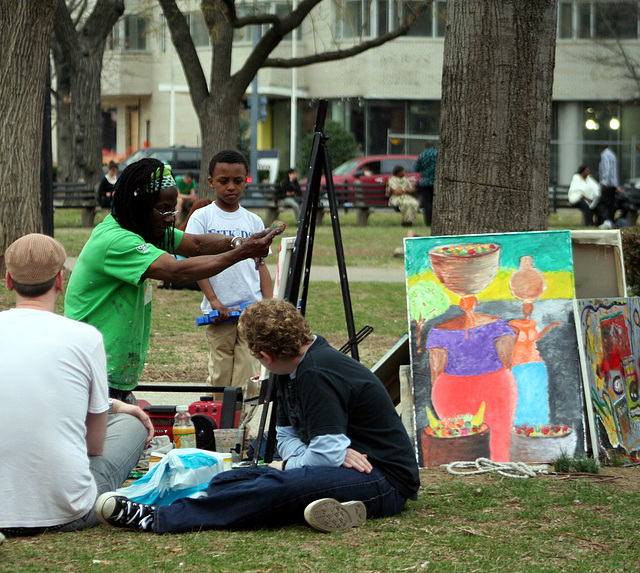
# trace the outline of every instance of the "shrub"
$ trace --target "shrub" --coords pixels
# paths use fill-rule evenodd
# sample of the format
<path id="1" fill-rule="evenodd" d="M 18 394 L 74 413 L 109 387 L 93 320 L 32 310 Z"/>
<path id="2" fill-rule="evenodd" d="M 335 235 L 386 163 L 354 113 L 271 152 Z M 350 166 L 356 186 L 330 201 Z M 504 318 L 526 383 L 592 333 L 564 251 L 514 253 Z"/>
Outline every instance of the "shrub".
<path id="1" fill-rule="evenodd" d="M 630 227 L 622 229 L 622 243 L 626 277 L 627 288 L 629 296 L 640 296 L 640 230 L 636 227 Z"/>
<path id="2" fill-rule="evenodd" d="M 332 167 L 336 167 L 344 162 L 357 156 L 359 152 L 359 148 L 354 135 L 346 130 L 341 123 L 328 119 L 325 123 L 324 135 L 328 136 L 327 146 L 331 159 L 331 163 Z M 298 157 L 297 166 L 300 178 L 304 178 L 307 176 L 313 143 L 314 133 L 315 132 L 311 131 L 304 136 L 301 142 Z"/>

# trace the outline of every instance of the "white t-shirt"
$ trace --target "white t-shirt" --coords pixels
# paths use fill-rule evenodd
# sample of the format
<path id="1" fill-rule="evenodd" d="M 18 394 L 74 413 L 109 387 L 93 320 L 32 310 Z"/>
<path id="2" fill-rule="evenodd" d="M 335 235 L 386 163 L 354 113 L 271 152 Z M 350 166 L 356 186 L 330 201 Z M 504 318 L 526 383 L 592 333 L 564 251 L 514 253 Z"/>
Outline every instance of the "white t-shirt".
<path id="1" fill-rule="evenodd" d="M 264 225 L 261 218 L 240 206 L 236 211 L 230 213 L 223 210 L 213 203 L 194 212 L 188 222 L 186 229 L 186 233 L 201 234 L 214 232 L 231 236 L 237 236 L 245 238 L 264 229 Z M 212 287 L 218 299 L 228 308 L 238 308 L 242 303 L 255 302 L 263 298 L 261 293 L 259 272 L 255 269 L 255 262 L 252 258 L 239 262 L 209 279 Z M 204 315 L 210 313 L 212 309 L 208 300 L 205 295 L 201 304 L 201 309 Z"/>
<path id="2" fill-rule="evenodd" d="M 86 413 L 102 413 L 108 409 L 108 387 L 106 373 L 106 360 L 102 336 L 94 327 L 49 312 L 29 309 L 14 309 L 0 312 L 0 527 L 40 527 L 68 523 L 88 513 L 95 503 L 97 488 L 89 469 L 86 441 Z"/>

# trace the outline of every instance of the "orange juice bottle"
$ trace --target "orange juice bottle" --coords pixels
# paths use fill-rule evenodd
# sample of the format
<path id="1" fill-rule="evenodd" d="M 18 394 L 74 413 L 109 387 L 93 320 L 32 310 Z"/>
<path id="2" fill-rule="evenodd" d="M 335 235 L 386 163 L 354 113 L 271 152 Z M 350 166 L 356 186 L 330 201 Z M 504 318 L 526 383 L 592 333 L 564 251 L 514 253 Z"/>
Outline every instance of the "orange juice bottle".
<path id="1" fill-rule="evenodd" d="M 176 448 L 196 448 L 196 442 L 195 427 L 188 411 L 188 406 L 184 405 L 176 406 L 176 413 L 174 418 L 173 433 L 174 444 Z"/>

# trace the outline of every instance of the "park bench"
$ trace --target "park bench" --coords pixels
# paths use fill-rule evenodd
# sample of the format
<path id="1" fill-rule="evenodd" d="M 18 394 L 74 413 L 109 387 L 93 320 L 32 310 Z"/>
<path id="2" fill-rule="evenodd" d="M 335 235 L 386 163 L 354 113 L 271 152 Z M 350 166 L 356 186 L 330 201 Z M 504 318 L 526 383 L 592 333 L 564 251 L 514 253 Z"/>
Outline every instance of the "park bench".
<path id="1" fill-rule="evenodd" d="M 249 183 L 246 187 L 241 198 L 241 205 L 248 210 L 258 209 L 265 210 L 265 226 L 270 226 L 272 222 L 277 219 L 282 209 L 280 197 L 281 191 L 278 183 Z"/>
<path id="2" fill-rule="evenodd" d="M 554 185 L 549 185 L 549 207 L 552 212 L 556 212 L 558 208 L 569 208 L 576 207 L 569 203 L 568 196 L 568 186 Z"/>
<path id="3" fill-rule="evenodd" d="M 383 209 L 387 210 L 391 209 L 388 204 L 389 199 L 385 193 L 385 188 L 378 185 L 351 184 L 347 185 L 336 185 L 335 190 L 338 206 L 346 210 L 353 209 L 356 211 L 356 222 L 358 226 L 367 226 L 370 214 L 376 210 Z"/>
<path id="4" fill-rule="evenodd" d="M 53 184 L 53 205 L 54 209 L 63 209 L 70 208 L 81 209 L 81 222 L 82 227 L 93 227 L 96 213 L 103 209 L 98 204 L 96 200 L 96 195 L 93 188 L 88 187 L 86 183 L 64 182 L 57 182 Z"/>

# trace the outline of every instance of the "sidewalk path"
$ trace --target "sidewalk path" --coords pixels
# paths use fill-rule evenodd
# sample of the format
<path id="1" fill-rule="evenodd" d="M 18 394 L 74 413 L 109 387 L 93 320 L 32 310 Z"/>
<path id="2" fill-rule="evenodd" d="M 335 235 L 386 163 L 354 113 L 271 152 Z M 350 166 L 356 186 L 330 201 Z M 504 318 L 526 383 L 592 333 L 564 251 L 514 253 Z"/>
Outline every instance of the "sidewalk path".
<path id="1" fill-rule="evenodd" d="M 392 283 L 396 282 L 405 283 L 405 275 L 403 267 L 395 268 L 355 267 L 347 267 L 347 278 L 349 282 L 377 282 Z M 310 280 L 317 281 L 339 282 L 339 274 L 337 266 L 332 267 L 328 266 L 311 266 Z M 72 270 L 78 257 L 68 257 L 65 263 L 65 267 L 70 271 Z M 268 265 L 271 276 L 275 278 L 276 264 Z"/>

